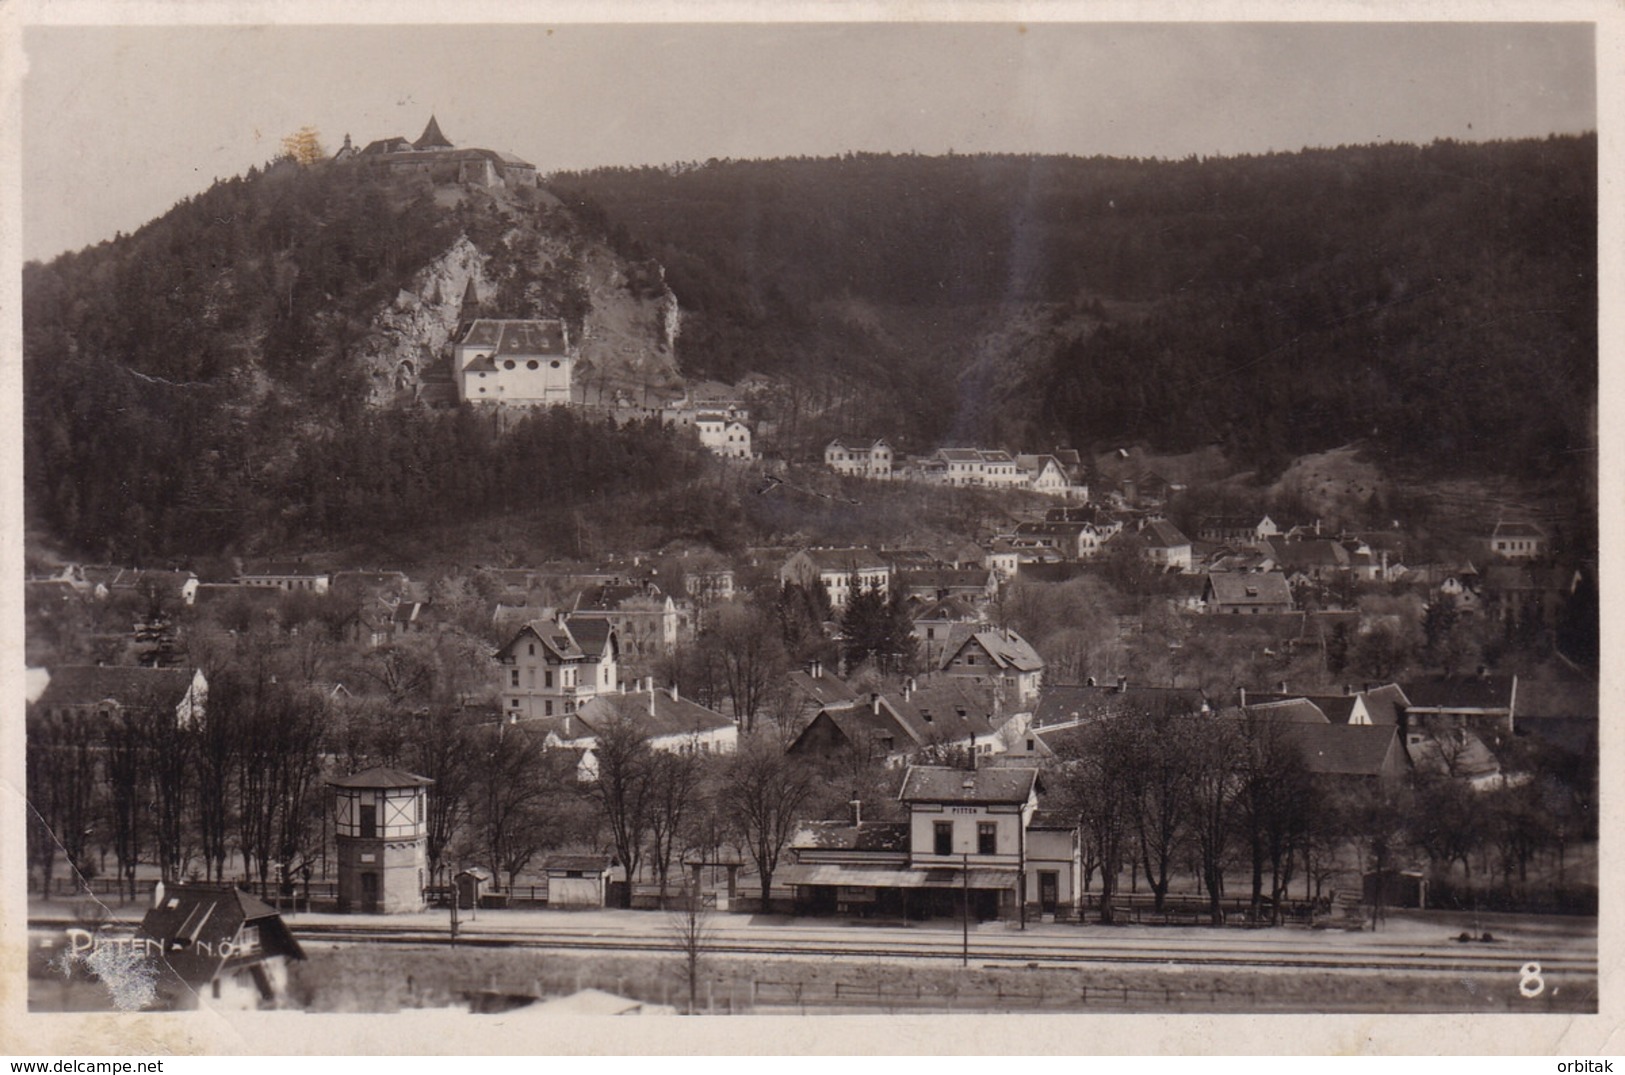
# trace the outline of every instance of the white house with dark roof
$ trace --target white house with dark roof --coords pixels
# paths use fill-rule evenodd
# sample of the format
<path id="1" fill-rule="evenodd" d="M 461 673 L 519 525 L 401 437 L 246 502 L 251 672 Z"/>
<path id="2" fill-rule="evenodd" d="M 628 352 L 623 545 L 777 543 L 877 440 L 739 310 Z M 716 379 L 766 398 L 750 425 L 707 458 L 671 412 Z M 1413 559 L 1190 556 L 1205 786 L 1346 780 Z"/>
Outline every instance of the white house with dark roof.
<path id="1" fill-rule="evenodd" d="M 618 688 L 620 645 L 614 625 L 607 620 L 586 618 L 566 621 L 534 620 L 525 624 L 495 656 L 501 667 L 499 690 L 505 716 L 532 719 L 572 713 L 594 697 Z"/>
<path id="2" fill-rule="evenodd" d="M 332 573 L 314 567 L 302 561 L 273 561 L 244 566 L 235 579 L 236 585 L 325 594 L 329 591 Z M 198 588 L 193 586 L 194 599 Z"/>
<path id="3" fill-rule="evenodd" d="M 1016 454 L 1015 461 L 1018 469 L 1024 477 L 1026 486 L 1033 491 L 1049 495 L 1066 496 L 1073 492 L 1073 488 L 1059 459 L 1050 454 Z"/>
<path id="4" fill-rule="evenodd" d="M 1489 549 L 1492 555 L 1506 559 L 1535 559 L 1545 555 L 1547 536 L 1544 529 L 1534 523 L 1501 521 L 1497 523 L 1488 539 Z"/>
<path id="5" fill-rule="evenodd" d="M 722 412 L 714 411 L 703 411 L 695 415 L 694 425 L 702 445 L 715 454 L 724 458 L 739 459 L 750 459 L 752 455 L 750 429 L 741 421 Z"/>
<path id="6" fill-rule="evenodd" d="M 884 596 L 889 594 L 892 567 L 887 559 L 865 547 L 845 548 L 812 548 L 800 550 L 791 556 L 780 569 L 780 582 L 810 587 L 822 583 L 828 592 L 833 608 L 838 611 L 844 609 L 852 594 L 864 589 L 875 588 Z"/>
<path id="7" fill-rule="evenodd" d="M 894 450 L 884 438 L 870 441 L 846 437 L 834 439 L 826 446 L 824 456 L 826 466 L 838 473 L 848 476 L 877 479 L 888 479 L 893 476 Z"/>
<path id="8" fill-rule="evenodd" d="M 652 750 L 674 753 L 732 753 L 737 749 L 738 727 L 730 718 L 682 697 L 676 686 L 656 690 L 651 679 L 643 682 L 639 690 L 603 692 L 571 712 L 527 722 L 531 729 L 542 731 L 547 747 L 582 751 L 576 774 L 583 780 L 597 779 L 596 750 L 600 736 L 611 723 L 626 722 L 637 728 Z"/>
<path id="9" fill-rule="evenodd" d="M 556 319 L 531 320 L 476 318 L 463 329 L 452 345 L 453 367 L 460 402 L 501 403 L 520 405 L 562 405 L 570 403 L 574 360 L 565 323 Z"/>
<path id="10" fill-rule="evenodd" d="M 1245 614 L 1250 615 L 1284 613 L 1292 611 L 1292 593 L 1285 577 L 1280 571 L 1256 572 L 1227 572 L 1213 571 L 1208 574 L 1203 594 L 1203 604 L 1211 614 Z"/>
<path id="11" fill-rule="evenodd" d="M 122 666 L 61 665 L 48 669 L 45 685 L 28 709 L 30 716 L 56 717 L 74 714 L 94 714 L 111 719 L 127 711 L 158 711 L 173 713 L 178 727 L 192 727 L 201 717 L 207 701 L 208 687 L 206 678 L 200 669 L 161 668 Z"/>

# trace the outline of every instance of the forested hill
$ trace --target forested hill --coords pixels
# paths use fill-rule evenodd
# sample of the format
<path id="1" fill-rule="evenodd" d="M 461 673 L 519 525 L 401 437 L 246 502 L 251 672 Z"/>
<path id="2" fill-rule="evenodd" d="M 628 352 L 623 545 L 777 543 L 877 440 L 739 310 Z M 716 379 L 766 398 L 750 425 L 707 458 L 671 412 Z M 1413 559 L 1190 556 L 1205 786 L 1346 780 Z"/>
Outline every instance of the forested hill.
<path id="1" fill-rule="evenodd" d="M 1027 156 L 850 156 L 840 159 L 711 162 L 679 168 L 610 169 L 552 176 L 549 187 L 581 216 L 598 219 L 626 255 L 660 260 L 685 312 L 682 358 L 686 373 L 730 379 L 751 370 L 813 386 L 826 426 L 903 438 L 912 447 L 946 439 L 1099 446 L 1133 439 L 1170 451 L 1221 441 L 1237 459 L 1269 469 L 1294 455 L 1356 440 L 1397 465 L 1538 476 L 1590 459 L 1596 385 L 1596 165 L 1594 135 L 1484 144 L 1385 145 L 1171 162 Z"/>
<path id="2" fill-rule="evenodd" d="M 426 370 L 447 361 L 435 343 L 455 324 L 467 280 L 480 278 L 482 308 L 511 317 L 561 317 L 579 339 L 581 322 L 609 304 L 655 306 L 659 295 L 633 295 L 643 267 L 604 263 L 598 240 L 544 191 L 440 186 L 323 163 L 306 167 L 284 160 L 210 187 L 137 231 L 24 270 L 25 517 L 32 532 L 75 553 L 146 565 L 164 557 L 309 547 L 322 541 L 403 539 L 436 525 L 475 524 L 483 517 L 548 510 L 557 515 L 593 498 L 679 486 L 704 465 L 696 450 L 658 429 L 608 429 L 566 411 L 530 416 L 501 434 L 489 415 L 379 406 L 378 355 Z M 588 288 L 608 275 L 620 284 Z"/>

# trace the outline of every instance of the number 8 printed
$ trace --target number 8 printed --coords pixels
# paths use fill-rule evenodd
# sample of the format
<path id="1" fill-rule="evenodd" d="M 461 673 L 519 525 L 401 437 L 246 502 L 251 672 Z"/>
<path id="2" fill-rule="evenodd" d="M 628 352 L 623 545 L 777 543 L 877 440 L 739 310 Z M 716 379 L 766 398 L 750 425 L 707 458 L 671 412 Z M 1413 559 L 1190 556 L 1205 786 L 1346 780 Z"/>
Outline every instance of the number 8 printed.
<path id="1" fill-rule="evenodd" d="M 1541 972 L 1541 968 L 1539 962 L 1527 962 L 1520 970 L 1520 976 L 1519 991 L 1524 998 L 1533 998 L 1539 996 L 1544 990 L 1544 982 Z"/>

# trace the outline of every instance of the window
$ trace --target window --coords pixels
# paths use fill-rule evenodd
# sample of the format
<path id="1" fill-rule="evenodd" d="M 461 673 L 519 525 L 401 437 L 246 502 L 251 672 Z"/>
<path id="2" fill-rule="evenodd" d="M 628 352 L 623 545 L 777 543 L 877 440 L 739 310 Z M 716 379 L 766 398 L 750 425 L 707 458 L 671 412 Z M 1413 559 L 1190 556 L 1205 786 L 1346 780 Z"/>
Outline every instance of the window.
<path id="1" fill-rule="evenodd" d="M 527 360 L 527 368 L 532 371 L 539 369 L 539 363 L 536 359 Z"/>
<path id="2" fill-rule="evenodd" d="M 530 643 L 528 646 L 528 656 L 534 656 L 535 654 L 534 643 Z"/>
<path id="3" fill-rule="evenodd" d="M 544 687 L 551 688 L 554 686 L 553 672 L 549 669 L 544 671 Z"/>
<path id="4" fill-rule="evenodd" d="M 984 855 L 992 855 L 997 853 L 997 827 L 995 822 L 978 822 L 978 853 Z"/>
<path id="5" fill-rule="evenodd" d="M 520 686 L 520 673 L 518 669 L 513 669 L 511 672 L 511 686 L 516 687 Z"/>
<path id="6" fill-rule="evenodd" d="M 550 368 L 556 369 L 560 367 L 560 361 L 556 359 L 550 362 Z"/>
<path id="7" fill-rule="evenodd" d="M 516 697 L 511 699 L 511 707 L 516 708 L 520 705 L 520 699 Z"/>
<path id="8" fill-rule="evenodd" d="M 360 810 L 360 837 L 365 838 L 377 838 L 377 820 L 376 816 L 377 808 L 373 805 L 361 805 Z"/>
<path id="9" fill-rule="evenodd" d="M 504 368 L 508 370 L 512 370 L 516 368 L 515 360 L 509 359 L 504 361 Z"/>
<path id="10" fill-rule="evenodd" d="M 547 700 L 544 704 L 544 716 L 553 716 L 553 703 Z"/>
<path id="11" fill-rule="evenodd" d="M 936 821 L 933 826 L 934 832 L 934 853 L 938 855 L 952 855 L 952 851 L 953 821 Z"/>

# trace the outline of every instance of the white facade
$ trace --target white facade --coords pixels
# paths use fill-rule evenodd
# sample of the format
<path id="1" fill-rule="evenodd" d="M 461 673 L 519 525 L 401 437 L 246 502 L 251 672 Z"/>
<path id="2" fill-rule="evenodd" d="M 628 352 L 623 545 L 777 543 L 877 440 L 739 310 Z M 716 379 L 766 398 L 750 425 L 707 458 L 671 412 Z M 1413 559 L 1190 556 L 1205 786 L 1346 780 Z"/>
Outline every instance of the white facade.
<path id="1" fill-rule="evenodd" d="M 574 358 L 569 349 L 567 330 L 562 321 L 479 319 L 470 324 L 453 348 L 453 369 L 461 402 L 527 405 L 561 405 L 570 403 Z"/>
<path id="2" fill-rule="evenodd" d="M 725 458 L 748 459 L 752 456 L 750 430 L 740 421 L 717 413 L 704 413 L 697 416 L 694 422 L 701 444 L 714 453 Z"/>
<path id="3" fill-rule="evenodd" d="M 848 476 L 877 479 L 892 478 L 894 458 L 892 447 L 883 438 L 868 444 L 862 444 L 837 439 L 825 447 L 825 465 L 838 473 Z"/>

